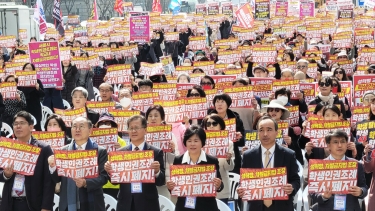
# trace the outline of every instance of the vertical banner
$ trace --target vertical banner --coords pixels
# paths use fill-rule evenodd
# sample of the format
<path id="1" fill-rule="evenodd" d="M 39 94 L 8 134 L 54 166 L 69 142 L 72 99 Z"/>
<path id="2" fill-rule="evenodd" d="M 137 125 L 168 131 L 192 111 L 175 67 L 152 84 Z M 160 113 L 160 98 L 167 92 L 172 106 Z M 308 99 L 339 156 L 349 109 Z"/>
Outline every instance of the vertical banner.
<path id="1" fill-rule="evenodd" d="M 251 3 L 246 3 L 236 11 L 236 17 L 238 18 L 240 25 L 241 26 L 245 28 L 252 28 L 254 24 L 253 10 L 251 5 L 249 4 Z"/>
<path id="2" fill-rule="evenodd" d="M 166 125 L 149 125 L 147 126 L 147 130 L 146 141 L 153 146 L 158 148 L 164 151 L 165 152 L 172 152 L 171 147 L 170 149 L 169 145 L 172 139 L 172 126 L 173 125 L 170 124 Z"/>
<path id="3" fill-rule="evenodd" d="M 63 83 L 61 63 L 59 53 L 59 46 L 58 42 L 53 42 L 47 41 L 49 42 L 39 42 L 29 43 L 30 62 L 34 64 L 37 72 L 37 76 L 39 80 L 43 83 L 44 88 L 51 88 L 62 87 Z"/>
<path id="4" fill-rule="evenodd" d="M 300 17 L 314 17 L 315 13 L 315 3 L 314 1 L 306 0 L 302 0 L 300 3 Z"/>
<path id="5" fill-rule="evenodd" d="M 311 159 L 309 162 L 309 170 L 308 183 L 309 187 L 308 192 L 311 193 L 321 193 L 325 192 L 328 188 L 332 188 L 332 194 L 349 194 L 349 187 L 357 185 L 357 171 L 358 162 L 346 160 L 347 161 Z"/>
<path id="6" fill-rule="evenodd" d="M 280 2 L 280 0 L 276 2 L 276 7 L 275 16 L 287 16 L 288 14 L 288 1 L 281 0 Z"/>
<path id="7" fill-rule="evenodd" d="M 266 20 L 270 18 L 270 1 L 268 0 L 256 0 L 255 3 L 255 19 L 258 20 Z"/>
<path id="8" fill-rule="evenodd" d="M 220 130 L 222 131 L 206 131 L 206 137 L 207 135 L 206 143 L 203 149 L 204 150 L 206 154 L 219 158 L 226 158 L 226 153 L 228 152 L 229 148 L 229 131 L 225 130 Z"/>
<path id="9" fill-rule="evenodd" d="M 99 176 L 98 167 L 98 163 L 97 150 L 74 150 L 70 151 L 66 150 L 55 150 L 54 152 L 57 171 L 58 175 L 61 176 L 71 178 L 95 178 Z"/>
<path id="10" fill-rule="evenodd" d="M 374 92 L 375 90 L 375 74 L 370 74 L 372 75 L 353 75 L 353 90 L 354 102 L 355 106 L 363 105 L 362 98 L 363 97 L 365 92 L 370 91 Z"/>
<path id="11" fill-rule="evenodd" d="M 216 197 L 216 189 L 213 180 L 216 176 L 216 172 L 215 165 L 170 165 L 170 178 L 176 185 L 172 191 L 171 190 L 171 195 L 181 197 L 191 196 L 196 197 Z"/>
<path id="12" fill-rule="evenodd" d="M 219 14 L 219 2 L 210 2 L 209 4 L 208 2 L 207 8 L 208 12 L 208 15 L 215 15 Z"/>
<path id="13" fill-rule="evenodd" d="M 240 181 L 241 187 L 245 188 L 245 193 L 242 199 L 243 201 L 264 200 L 288 200 L 288 195 L 283 191 L 283 186 L 287 184 L 287 174 L 286 167 L 282 167 L 280 168 L 263 168 L 259 169 L 241 168 L 240 171 Z"/>
<path id="14" fill-rule="evenodd" d="M 245 133 L 245 146 L 246 146 L 250 149 L 252 149 L 260 145 L 260 141 L 258 137 L 258 132 L 254 130 L 246 130 Z"/>
<path id="15" fill-rule="evenodd" d="M 229 16 L 233 15 L 233 7 L 232 2 L 222 2 L 221 4 L 222 14 Z"/>
<path id="16" fill-rule="evenodd" d="M 27 29 L 19 29 L 18 32 L 18 39 L 22 40 L 26 40 L 28 36 L 27 33 Z"/>
<path id="17" fill-rule="evenodd" d="M 90 136 L 91 140 L 96 143 L 100 146 L 104 147 L 107 151 L 108 152 L 116 151 L 115 144 L 116 143 L 118 142 L 118 132 L 117 128 L 93 128 L 91 133 Z"/>
<path id="18" fill-rule="evenodd" d="M 111 166 L 113 170 L 110 174 L 111 182 L 114 183 L 154 183 L 155 181 L 154 170 L 150 168 L 151 165 L 154 160 L 154 152 L 151 150 L 147 150 L 143 151 L 126 151 L 108 152 L 108 159 L 111 163 Z"/>
<path id="19" fill-rule="evenodd" d="M 150 16 L 146 13 L 145 13 L 138 15 L 134 15 L 132 14 L 129 21 L 130 37 L 130 41 L 139 42 L 149 42 L 150 40 Z"/>

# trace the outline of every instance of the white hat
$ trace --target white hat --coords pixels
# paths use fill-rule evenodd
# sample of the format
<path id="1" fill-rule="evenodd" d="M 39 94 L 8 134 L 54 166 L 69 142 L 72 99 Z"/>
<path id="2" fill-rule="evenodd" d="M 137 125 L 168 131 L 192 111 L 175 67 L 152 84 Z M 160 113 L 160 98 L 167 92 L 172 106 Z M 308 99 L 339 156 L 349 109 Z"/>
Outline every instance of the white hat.
<path id="1" fill-rule="evenodd" d="M 341 51 L 337 56 L 337 57 L 344 56 L 348 57 L 345 51 Z"/>
<path id="2" fill-rule="evenodd" d="M 285 120 L 289 118 L 290 114 L 289 110 L 283 106 L 281 101 L 277 100 L 272 100 L 269 105 L 263 107 L 266 108 L 278 108 L 284 110 L 284 111 L 280 119 L 283 120 Z"/>
<path id="3" fill-rule="evenodd" d="M 310 42 L 310 45 L 317 45 L 318 44 L 317 40 L 312 39 Z"/>

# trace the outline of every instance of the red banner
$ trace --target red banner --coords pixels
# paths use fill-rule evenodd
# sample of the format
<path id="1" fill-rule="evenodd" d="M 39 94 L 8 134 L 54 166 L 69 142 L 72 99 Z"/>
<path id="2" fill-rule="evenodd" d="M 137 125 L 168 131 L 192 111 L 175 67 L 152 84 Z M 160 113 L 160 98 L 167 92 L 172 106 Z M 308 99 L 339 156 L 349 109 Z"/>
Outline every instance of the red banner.
<path id="1" fill-rule="evenodd" d="M 111 165 L 113 171 L 110 174 L 112 184 L 113 183 L 134 183 L 138 182 L 145 183 L 154 183 L 155 181 L 154 170 L 150 168 L 151 164 L 154 160 L 154 152 L 151 150 L 147 150 L 143 151 L 124 151 L 108 152 L 108 160 L 110 161 Z"/>
<path id="2" fill-rule="evenodd" d="M 98 177 L 98 167 L 97 150 L 74 150 L 70 151 L 66 150 L 54 150 L 56 166 L 57 167 L 58 175 L 70 178 L 94 178 Z"/>
<path id="3" fill-rule="evenodd" d="M 33 137 L 39 141 L 43 142 L 51 146 L 52 149 L 55 149 L 60 148 L 65 145 L 65 132 L 58 132 L 40 131 L 33 131 L 32 133 Z"/>
<path id="4" fill-rule="evenodd" d="M 254 19 L 252 14 L 253 10 L 251 5 L 249 4 L 251 3 L 246 3 L 248 4 L 245 4 L 235 12 L 237 18 L 238 18 L 240 25 L 241 26 L 247 28 L 252 28 L 254 24 Z"/>
<path id="5" fill-rule="evenodd" d="M 54 108 L 54 110 L 56 114 L 61 116 L 61 117 L 64 121 L 67 127 L 71 127 L 72 123 L 73 120 L 78 117 L 87 117 L 86 109 L 84 106 L 83 108 L 67 110 L 58 109 Z"/>
<path id="6" fill-rule="evenodd" d="M 172 125 L 149 125 L 147 126 L 147 130 L 146 141 L 148 142 L 152 145 L 158 148 L 159 148 L 165 152 L 172 152 L 172 151 L 169 146 L 170 141 L 171 143 L 172 137 Z"/>
<path id="7" fill-rule="evenodd" d="M 90 136 L 91 140 L 97 143 L 98 145 L 103 147 L 106 148 L 107 152 L 116 151 L 116 149 L 114 145 L 118 142 L 118 135 L 117 128 L 93 128 L 91 133 Z"/>
<path id="8" fill-rule="evenodd" d="M 221 131 L 206 131 L 206 137 L 207 137 L 205 146 L 203 148 L 206 154 L 219 158 L 226 158 L 226 153 L 228 152 L 229 148 L 229 131 L 223 130 Z"/>

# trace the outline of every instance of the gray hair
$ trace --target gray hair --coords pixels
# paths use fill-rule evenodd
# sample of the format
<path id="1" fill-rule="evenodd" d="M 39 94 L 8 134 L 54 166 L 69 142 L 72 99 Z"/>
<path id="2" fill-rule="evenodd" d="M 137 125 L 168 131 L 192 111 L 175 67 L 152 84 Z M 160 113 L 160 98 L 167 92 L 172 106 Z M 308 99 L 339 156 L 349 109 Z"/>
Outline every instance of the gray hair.
<path id="1" fill-rule="evenodd" d="M 301 59 L 297 61 L 297 64 L 302 63 L 310 64 L 309 63 L 309 61 L 305 59 Z"/>
<path id="2" fill-rule="evenodd" d="M 85 119 L 87 123 L 89 129 L 93 128 L 93 124 L 90 119 L 87 119 L 89 118 L 82 116 L 78 116 L 80 117 L 76 117 L 76 118 L 72 120 L 72 124 L 73 126 L 73 122 L 80 118 Z"/>
<path id="3" fill-rule="evenodd" d="M 85 88 L 81 87 L 77 87 L 71 92 L 71 96 L 72 98 L 74 94 L 77 90 L 78 91 L 82 92 L 83 95 L 87 100 L 88 96 L 88 92 Z"/>
<path id="4" fill-rule="evenodd" d="M 183 76 L 187 77 L 188 82 L 190 82 L 190 76 L 189 75 L 185 73 L 182 73 L 178 76 L 177 81 L 178 83 L 179 81 L 181 76 Z"/>

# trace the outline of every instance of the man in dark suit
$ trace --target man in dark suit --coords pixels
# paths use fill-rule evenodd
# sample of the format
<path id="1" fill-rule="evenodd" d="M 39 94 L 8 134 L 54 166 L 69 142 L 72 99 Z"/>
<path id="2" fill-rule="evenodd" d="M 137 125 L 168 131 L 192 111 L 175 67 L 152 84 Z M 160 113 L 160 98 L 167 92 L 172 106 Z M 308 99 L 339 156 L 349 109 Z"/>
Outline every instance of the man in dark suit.
<path id="1" fill-rule="evenodd" d="M 289 196 L 289 200 L 266 200 L 262 201 L 258 200 L 248 202 L 249 206 L 249 211 L 274 211 L 278 210 L 289 211 L 294 211 L 293 203 L 293 199 L 300 187 L 300 178 L 298 174 L 298 166 L 294 151 L 281 146 L 277 145 L 275 141 L 278 133 L 278 123 L 269 116 L 264 116 L 259 119 L 257 127 L 259 139 L 260 139 L 261 145 L 244 153 L 243 158 L 242 168 L 269 168 L 286 167 L 287 171 L 287 183 L 283 188 L 284 192 Z M 242 198 L 245 192 L 245 188 L 238 188 L 237 191 L 240 198 Z"/>
<path id="2" fill-rule="evenodd" d="M 358 162 L 357 169 L 358 167 L 357 180 L 357 186 L 353 186 L 349 187 L 349 194 L 343 195 L 346 203 L 344 209 L 348 211 L 361 211 L 360 205 L 358 199 L 363 199 L 367 196 L 368 192 L 368 188 L 366 182 L 363 164 Z M 325 138 L 325 140 L 330 151 L 330 155 L 324 160 L 343 160 L 358 161 L 344 155 L 347 150 L 348 144 L 348 135 L 342 130 L 335 130 L 328 134 Z M 334 210 L 335 200 L 335 196 L 332 192 L 332 187 L 328 187 L 324 193 L 316 193 L 312 194 L 313 199 L 318 202 L 318 211 L 329 211 Z M 341 204 L 344 205 L 344 203 Z"/>
<path id="3" fill-rule="evenodd" d="M 89 138 L 93 125 L 89 119 L 85 117 L 78 117 L 72 121 L 72 131 L 73 141 L 68 145 L 62 147 L 62 150 L 98 150 L 98 165 L 99 173 L 98 177 L 86 179 L 84 178 L 75 178 L 59 177 L 56 170 L 55 159 L 53 155 L 48 158 L 49 168 L 52 177 L 55 182 L 61 182 L 59 210 L 62 211 L 74 211 L 78 210 L 83 211 L 106 211 L 103 194 L 102 186 L 106 184 L 108 180 L 108 176 L 104 169 L 104 164 L 107 162 L 108 158 L 107 152 L 105 148 L 99 146 Z"/>
<path id="4" fill-rule="evenodd" d="M 35 166 L 34 175 L 30 176 L 26 176 L 13 172 L 13 164 L 3 169 L 0 168 L 0 182 L 5 182 L 2 195 L 2 202 L 0 207 L 0 211 L 48 211 L 53 209 L 54 190 L 55 184 L 51 178 L 48 168 L 47 161 L 48 157 L 53 154 L 51 147 L 42 142 L 39 141 L 32 137 L 33 124 L 33 120 L 30 114 L 24 110 L 16 114 L 13 120 L 13 129 L 18 141 L 39 147 L 41 151 Z M 14 187 L 22 187 L 22 190 L 17 189 Z"/>
<path id="5" fill-rule="evenodd" d="M 155 177 L 155 183 L 142 183 L 141 193 L 132 193 L 131 188 L 131 184 L 127 183 L 123 184 L 120 184 L 120 188 L 118 196 L 117 210 L 126 211 L 160 211 L 159 200 L 158 194 L 156 186 L 163 186 L 165 183 L 165 170 L 163 158 L 163 152 L 158 148 L 154 147 L 149 144 L 145 143 L 145 137 L 147 133 L 147 123 L 146 118 L 140 115 L 136 115 L 129 118 L 127 123 L 128 127 L 128 131 L 130 136 L 131 141 L 131 145 L 127 146 L 118 150 L 123 151 L 154 150 L 154 161 L 151 165 L 151 168 L 154 169 Z M 105 169 L 109 174 L 112 170 L 110 162 L 105 163 Z"/>

